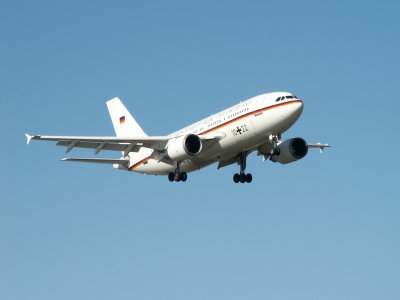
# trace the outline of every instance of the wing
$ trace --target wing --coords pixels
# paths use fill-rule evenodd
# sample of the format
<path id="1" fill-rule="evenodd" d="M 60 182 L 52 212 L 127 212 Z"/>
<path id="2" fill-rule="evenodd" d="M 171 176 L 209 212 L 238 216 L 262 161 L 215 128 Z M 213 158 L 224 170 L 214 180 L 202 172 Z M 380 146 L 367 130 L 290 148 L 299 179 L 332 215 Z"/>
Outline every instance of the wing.
<path id="1" fill-rule="evenodd" d="M 322 143 L 311 144 L 307 143 L 308 148 L 319 148 L 321 153 L 323 153 L 324 149 L 330 147 L 332 147 L 328 144 L 320 144 Z"/>
<path id="2" fill-rule="evenodd" d="M 126 155 L 130 152 L 137 152 L 142 147 L 144 147 L 156 150 L 160 150 L 164 149 L 167 143 L 170 138 L 165 136 L 157 137 L 101 137 L 79 136 L 47 136 L 37 135 L 31 136 L 26 134 L 28 145 L 32 139 L 33 140 L 56 141 L 58 146 L 66 146 L 66 154 L 74 148 L 90 148 L 95 149 L 95 154 L 98 154 L 101 150 L 124 151 Z"/>
<path id="3" fill-rule="evenodd" d="M 177 137 L 165 136 L 155 136 L 125 137 L 103 137 L 81 136 L 52 136 L 32 135 L 26 134 L 27 144 L 28 144 L 33 140 L 56 141 L 58 146 L 66 146 L 66 154 L 74 148 L 88 148 L 95 149 L 95 154 L 98 154 L 101 150 L 123 151 L 125 157 L 130 152 L 138 152 L 142 146 L 143 147 L 162 152 L 166 149 L 168 142 Z M 209 135 L 200 137 L 206 148 L 222 139 L 225 135 Z"/>

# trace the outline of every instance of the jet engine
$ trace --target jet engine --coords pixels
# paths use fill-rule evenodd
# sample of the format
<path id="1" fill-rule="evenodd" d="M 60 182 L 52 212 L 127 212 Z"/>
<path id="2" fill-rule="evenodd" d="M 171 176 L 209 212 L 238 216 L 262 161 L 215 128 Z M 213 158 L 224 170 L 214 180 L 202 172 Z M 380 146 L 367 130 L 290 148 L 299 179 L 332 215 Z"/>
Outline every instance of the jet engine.
<path id="1" fill-rule="evenodd" d="M 274 162 L 278 162 L 282 164 L 290 163 L 305 157 L 308 151 L 308 146 L 305 140 L 301 138 L 294 138 L 278 142 L 278 146 L 281 154 L 271 156 L 271 160 Z"/>
<path id="2" fill-rule="evenodd" d="M 177 161 L 181 161 L 191 156 L 197 155 L 202 149 L 202 143 L 200 137 L 194 134 L 186 134 L 188 135 L 181 136 L 170 140 L 167 146 L 166 152 L 170 159 Z"/>

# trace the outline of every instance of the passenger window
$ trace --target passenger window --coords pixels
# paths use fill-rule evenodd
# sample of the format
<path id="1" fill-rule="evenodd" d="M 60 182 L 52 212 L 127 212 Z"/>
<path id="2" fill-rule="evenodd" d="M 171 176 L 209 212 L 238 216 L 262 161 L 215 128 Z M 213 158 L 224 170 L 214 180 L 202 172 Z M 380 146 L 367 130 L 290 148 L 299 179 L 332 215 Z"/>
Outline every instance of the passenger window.
<path id="1" fill-rule="evenodd" d="M 287 99 L 293 99 L 293 96 L 286 96 Z"/>

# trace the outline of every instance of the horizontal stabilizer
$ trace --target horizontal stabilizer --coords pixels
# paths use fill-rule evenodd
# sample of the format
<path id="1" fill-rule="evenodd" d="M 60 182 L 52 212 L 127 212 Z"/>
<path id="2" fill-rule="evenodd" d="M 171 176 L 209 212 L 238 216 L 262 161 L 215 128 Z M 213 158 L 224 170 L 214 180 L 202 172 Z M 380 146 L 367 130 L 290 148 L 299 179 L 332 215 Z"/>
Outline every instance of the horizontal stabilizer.
<path id="1" fill-rule="evenodd" d="M 126 167 L 129 165 L 129 160 L 127 159 L 113 159 L 93 158 L 65 158 L 61 160 L 64 161 L 83 162 L 93 163 L 108 164 L 115 164 L 120 165 Z"/>

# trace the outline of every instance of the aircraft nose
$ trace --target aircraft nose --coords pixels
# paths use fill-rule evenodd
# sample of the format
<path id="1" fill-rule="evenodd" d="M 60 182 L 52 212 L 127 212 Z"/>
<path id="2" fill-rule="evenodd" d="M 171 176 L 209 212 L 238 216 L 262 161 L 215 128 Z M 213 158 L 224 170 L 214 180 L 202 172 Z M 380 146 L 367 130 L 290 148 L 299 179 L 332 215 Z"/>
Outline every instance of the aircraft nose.
<path id="1" fill-rule="evenodd" d="M 301 114 L 303 110 L 303 101 L 300 100 L 296 101 L 296 102 L 292 104 L 293 110 L 293 114 L 297 117 L 299 117 Z"/>

